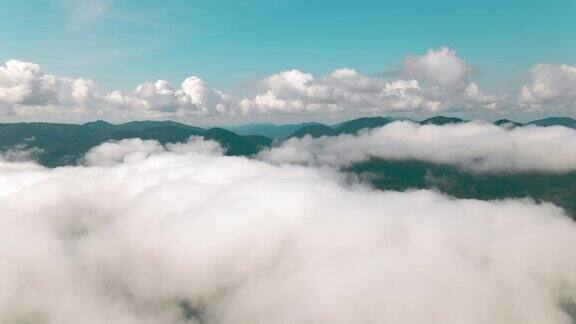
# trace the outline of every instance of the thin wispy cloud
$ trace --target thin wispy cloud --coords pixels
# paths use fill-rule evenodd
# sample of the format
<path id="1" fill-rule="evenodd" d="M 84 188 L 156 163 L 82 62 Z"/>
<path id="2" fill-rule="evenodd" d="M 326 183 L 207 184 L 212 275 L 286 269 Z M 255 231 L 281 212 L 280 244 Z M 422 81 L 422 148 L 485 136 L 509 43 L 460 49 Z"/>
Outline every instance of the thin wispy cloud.
<path id="1" fill-rule="evenodd" d="M 57 0 L 56 4 L 60 6 L 65 12 L 67 17 L 70 30 L 76 30 L 89 23 L 93 22 L 99 18 L 102 18 L 108 15 L 113 9 L 116 0 Z"/>
<path id="2" fill-rule="evenodd" d="M 167 31 L 172 28 L 166 25 L 154 20 L 149 13 L 140 12 L 133 10 L 129 11 L 119 8 L 117 0 L 55 0 L 57 5 L 64 11 L 68 20 L 68 26 L 70 31 L 77 31 L 82 28 L 101 21 L 106 20 Z"/>

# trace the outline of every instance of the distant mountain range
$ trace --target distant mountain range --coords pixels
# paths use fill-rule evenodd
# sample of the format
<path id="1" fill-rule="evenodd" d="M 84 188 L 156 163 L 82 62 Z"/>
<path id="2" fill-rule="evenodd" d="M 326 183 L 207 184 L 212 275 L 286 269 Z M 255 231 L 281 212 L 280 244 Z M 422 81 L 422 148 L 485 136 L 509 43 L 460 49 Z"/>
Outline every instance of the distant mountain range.
<path id="1" fill-rule="evenodd" d="M 227 155 L 251 155 L 259 151 L 262 145 L 271 145 L 271 139 L 261 136 L 242 136 L 222 128 L 215 128 L 205 129 L 171 121 L 135 121 L 117 125 L 102 121 L 94 121 L 82 125 L 51 123 L 26 123 L 0 124 L 0 150 L 4 151 L 18 147 L 36 147 L 43 151 L 38 157 L 40 163 L 46 166 L 54 166 L 75 164 L 89 149 L 107 141 L 136 138 L 156 140 L 161 143 L 178 142 L 186 141 L 192 135 L 201 136 L 207 139 L 215 140 L 227 149 Z"/>
<path id="2" fill-rule="evenodd" d="M 241 135 L 260 135 L 265 136 L 271 138 L 284 138 L 289 136 L 298 130 L 304 127 L 314 125 L 321 125 L 320 123 L 308 122 L 309 123 L 296 124 L 278 125 L 270 123 L 254 123 L 236 126 L 224 126 L 222 127 Z"/>
<path id="3" fill-rule="evenodd" d="M 277 125 L 269 123 L 263 124 L 248 124 L 239 126 L 223 127 L 242 135 L 259 135 L 268 137 L 272 139 L 285 139 L 295 137 L 301 138 L 307 135 L 314 137 L 329 136 L 333 136 L 343 134 L 356 134 L 363 129 L 370 129 L 383 126 L 391 122 L 405 119 L 389 117 L 363 117 L 356 119 L 347 121 L 331 126 L 319 123 L 309 123 L 285 125 Z M 523 123 L 505 119 L 501 119 L 494 122 L 495 125 L 511 127 L 516 127 L 530 125 L 545 126 L 562 126 L 576 129 L 576 120 L 568 117 L 551 117 L 543 119 L 535 120 L 527 123 Z M 425 125 L 442 125 L 464 123 L 469 121 L 454 117 L 436 116 L 420 121 L 407 120 Z"/>
<path id="4" fill-rule="evenodd" d="M 42 150 L 38 157 L 40 163 L 49 167 L 74 164 L 91 148 L 107 141 L 134 138 L 157 140 L 161 143 L 182 142 L 194 135 L 217 141 L 226 149 L 228 155 L 250 156 L 256 153 L 263 148 L 272 145 L 274 141 L 280 141 L 291 138 L 334 136 L 342 134 L 357 134 L 360 130 L 376 128 L 392 122 L 398 119 L 383 117 L 363 117 L 330 126 L 313 122 L 287 125 L 263 124 L 251 124 L 236 126 L 215 127 L 206 129 L 172 121 L 134 121 L 117 125 L 102 121 L 96 121 L 83 124 L 37 123 L 24 123 L 0 124 L 0 152 L 19 147 L 35 147 Z M 499 120 L 493 124 L 509 127 L 519 127 L 527 125 L 548 126 L 562 126 L 576 129 L 576 120 L 566 117 L 550 117 L 526 123 L 521 123 L 505 119 Z M 441 125 L 463 123 L 468 121 L 453 117 L 438 116 L 419 121 L 424 125 Z"/>

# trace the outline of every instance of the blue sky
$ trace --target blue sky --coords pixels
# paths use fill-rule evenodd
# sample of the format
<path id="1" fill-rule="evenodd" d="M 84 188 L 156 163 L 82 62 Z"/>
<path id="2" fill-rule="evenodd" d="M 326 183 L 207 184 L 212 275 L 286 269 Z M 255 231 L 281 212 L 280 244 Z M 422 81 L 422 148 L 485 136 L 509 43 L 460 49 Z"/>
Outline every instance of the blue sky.
<path id="1" fill-rule="evenodd" d="M 246 81 L 293 67 L 314 73 L 325 73 L 339 67 L 353 67 L 364 73 L 374 73 L 391 68 L 409 53 L 423 53 L 427 49 L 445 45 L 453 48 L 479 71 L 478 76 L 486 87 L 501 87 L 538 62 L 576 64 L 576 2 L 572 0 L 539 1 L 531 0 L 515 1 L 421 1 L 296 1 L 284 0 L 260 1 L 250 0 L 230 1 L 214 0 L 192 1 L 174 0 L 170 1 L 126 0 L 109 1 L 37 0 L 5 0 L 0 3 L 0 57 L 2 61 L 15 58 L 40 63 L 48 72 L 61 75 L 90 77 L 106 87 L 128 89 L 144 81 L 162 78 L 178 83 L 190 74 L 200 75 L 207 81 L 233 93 Z"/>
<path id="2" fill-rule="evenodd" d="M 505 117 L 525 119 L 550 115 L 576 116 L 576 0 L 440 1 L 408 0 L 404 1 L 238 0 L 161 1 L 139 0 L 4 0 L 0 2 L 0 62 L 16 60 L 26 63 L 0 66 L 0 120 L 50 120 L 83 121 L 101 117 L 116 121 L 127 119 L 176 119 L 193 123 L 269 121 L 334 120 L 365 115 L 408 115 L 419 118 L 441 113 L 463 117 L 491 119 Z M 38 75 L 35 64 L 39 64 L 43 71 Z"/>

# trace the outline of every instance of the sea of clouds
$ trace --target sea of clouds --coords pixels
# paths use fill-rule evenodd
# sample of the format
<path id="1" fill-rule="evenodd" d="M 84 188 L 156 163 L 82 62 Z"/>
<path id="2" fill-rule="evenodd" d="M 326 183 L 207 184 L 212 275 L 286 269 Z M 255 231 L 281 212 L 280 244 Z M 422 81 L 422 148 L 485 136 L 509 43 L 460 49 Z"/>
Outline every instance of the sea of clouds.
<path id="1" fill-rule="evenodd" d="M 154 141 L 124 140 L 95 147 L 84 157 L 82 165 L 49 169 L 32 162 L 4 158 L 0 163 L 0 323 L 160 324 L 177 323 L 452 323 L 481 324 L 572 323 L 567 311 L 576 299 L 576 225 L 559 207 L 525 200 L 482 201 L 456 199 L 431 191 L 384 192 L 375 190 L 349 179 L 332 166 L 364 159 L 367 154 L 405 156 L 412 146 L 424 150 L 420 157 L 443 163 L 450 159 L 465 163 L 480 153 L 491 157 L 482 166 L 492 170 L 508 160 L 518 171 L 552 163 L 552 167 L 564 171 L 574 160 L 574 132 L 559 128 L 539 129 L 542 139 L 532 134 L 536 128 L 501 130 L 484 125 L 425 126 L 397 123 L 352 137 L 293 140 L 256 158 L 227 157 L 216 143 L 192 137 L 188 143 L 163 146 Z M 294 164 L 277 150 L 313 151 L 315 163 Z M 556 142 L 567 160 L 557 162 L 552 147 Z M 504 149 L 498 150 L 490 140 L 502 135 Z M 471 148 L 460 152 L 453 149 L 457 144 Z"/>

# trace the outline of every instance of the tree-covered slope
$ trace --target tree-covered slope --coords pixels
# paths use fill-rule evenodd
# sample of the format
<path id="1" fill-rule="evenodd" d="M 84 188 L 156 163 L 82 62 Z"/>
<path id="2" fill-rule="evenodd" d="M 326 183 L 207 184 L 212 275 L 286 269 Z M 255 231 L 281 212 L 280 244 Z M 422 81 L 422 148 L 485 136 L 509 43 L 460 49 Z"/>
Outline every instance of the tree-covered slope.
<path id="1" fill-rule="evenodd" d="M 250 156 L 280 141 L 261 135 L 240 135 L 232 131 L 221 128 L 204 129 L 171 121 L 139 121 L 116 125 L 101 120 L 80 125 L 51 123 L 26 123 L 0 124 L 0 150 L 4 151 L 35 148 L 36 157 L 41 164 L 50 167 L 75 164 L 91 148 L 107 141 L 129 138 L 138 138 L 156 140 L 161 143 L 180 142 L 186 141 L 190 136 L 199 136 L 216 141 L 226 149 L 228 155 Z M 566 209 L 574 216 L 576 215 L 576 172 L 560 174 L 536 172 L 526 173 L 474 173 L 452 166 L 416 161 L 388 161 L 375 159 L 368 162 L 359 163 L 344 170 L 369 182 L 376 188 L 387 190 L 402 190 L 424 188 L 432 188 L 459 198 L 490 199 L 517 198 L 527 197 L 541 201 L 551 202 Z M 289 137 L 303 137 L 307 135 L 314 137 L 356 133 L 360 130 L 383 126 L 389 122 L 387 118 L 377 117 L 357 119 L 341 123 L 334 127 L 311 122 L 295 130 Z M 505 127 L 521 127 L 525 125 L 553 126 L 558 125 L 570 127 L 572 119 L 553 117 L 524 124 L 505 119 L 493 123 Z M 438 116 L 421 123 L 441 125 L 466 122 L 462 119 Z"/>
<path id="2" fill-rule="evenodd" d="M 357 134 L 360 130 L 367 129 L 371 129 L 383 126 L 391 122 L 389 119 L 382 117 L 364 117 L 344 122 L 338 125 L 335 129 L 336 133 L 341 134 Z"/>
<path id="3" fill-rule="evenodd" d="M 211 128 L 202 134 L 203 137 L 207 139 L 213 140 L 219 143 L 222 147 L 226 149 L 226 154 L 233 156 L 247 156 L 255 154 L 259 151 L 259 146 L 253 142 L 248 139 L 236 134 L 236 133 L 220 128 Z"/>
<path id="4" fill-rule="evenodd" d="M 357 164 L 345 170 L 356 175 L 378 188 L 384 190 L 435 189 L 455 197 L 486 200 L 510 198 L 530 198 L 540 201 L 550 202 L 562 207 L 569 212 L 571 216 L 576 217 L 576 172 L 562 173 L 528 172 L 514 173 L 510 172 L 498 173 L 478 173 L 466 171 L 454 166 L 409 160 L 388 160 L 374 159 L 367 162 Z"/>
<path id="5" fill-rule="evenodd" d="M 304 127 L 314 125 L 318 125 L 318 123 L 312 122 L 306 122 L 308 123 L 295 124 L 277 125 L 270 123 L 256 123 L 234 126 L 226 126 L 220 127 L 232 131 L 240 135 L 258 135 L 263 136 L 274 139 L 277 138 L 285 138 L 289 136 L 296 131 Z"/>
<path id="6" fill-rule="evenodd" d="M 435 116 L 421 121 L 420 124 L 425 125 L 438 125 L 455 124 L 467 122 L 462 119 L 454 117 L 439 116 Z"/>
<path id="7" fill-rule="evenodd" d="M 302 138 L 306 136 L 311 136 L 312 138 L 316 138 L 324 136 L 334 136 L 338 134 L 336 131 L 328 126 L 320 124 L 310 125 L 299 129 L 287 137 L 290 138 Z"/>
<path id="8" fill-rule="evenodd" d="M 572 128 L 576 128 L 576 120 L 568 117 L 548 117 L 548 118 L 536 120 L 529 123 L 527 124 L 541 126 L 543 127 L 554 126 L 562 126 Z"/>
<path id="9" fill-rule="evenodd" d="M 5 151 L 18 149 L 22 150 L 34 148 L 39 162 L 44 165 L 50 167 L 74 164 L 91 148 L 108 141 L 135 138 L 158 141 L 163 144 L 167 143 L 184 142 L 191 136 L 201 136 L 218 142 L 227 149 L 227 155 L 250 155 L 255 153 L 260 149 L 270 144 L 271 140 L 262 136 L 255 138 L 244 138 L 232 132 L 221 129 L 205 130 L 201 128 L 170 121 L 137 121 L 116 125 L 101 120 L 80 125 L 72 124 L 42 123 L 28 123 L 0 124 L 0 151 Z"/>

